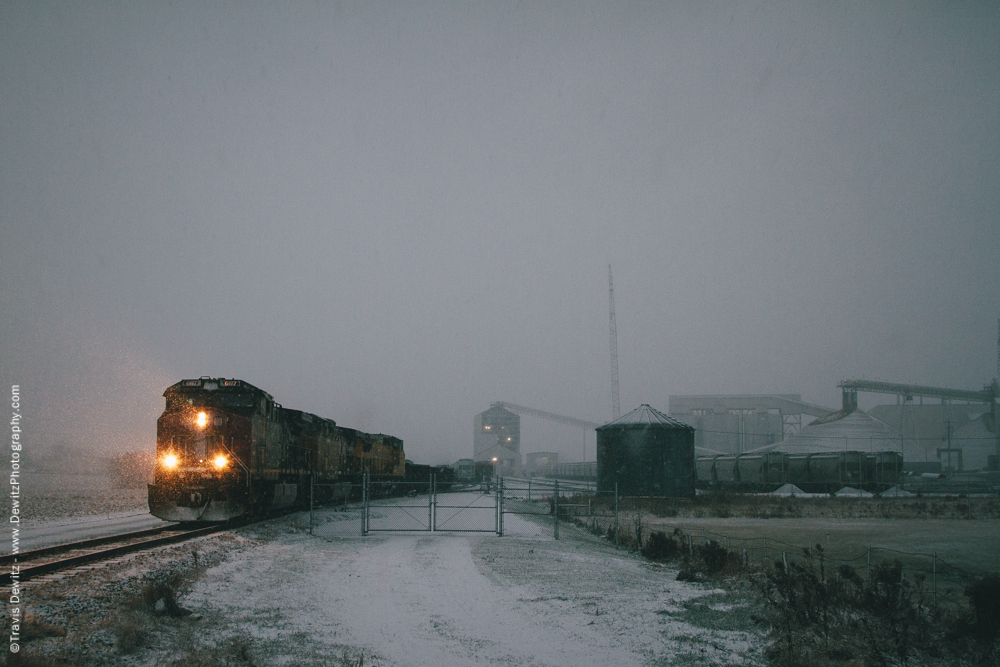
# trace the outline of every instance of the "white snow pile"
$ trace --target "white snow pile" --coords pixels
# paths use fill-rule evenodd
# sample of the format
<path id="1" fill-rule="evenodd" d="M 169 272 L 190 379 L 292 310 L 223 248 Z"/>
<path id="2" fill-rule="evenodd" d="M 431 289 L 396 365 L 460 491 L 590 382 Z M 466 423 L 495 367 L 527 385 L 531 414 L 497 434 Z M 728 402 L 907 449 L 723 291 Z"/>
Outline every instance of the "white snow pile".
<path id="1" fill-rule="evenodd" d="M 798 487 L 793 484 L 789 483 L 780 487 L 771 493 L 770 495 L 779 496 L 802 496 L 806 494 Z"/>
<path id="2" fill-rule="evenodd" d="M 864 490 L 851 487 L 844 487 L 834 494 L 837 497 L 853 497 L 866 498 L 873 497 L 873 494 Z"/>

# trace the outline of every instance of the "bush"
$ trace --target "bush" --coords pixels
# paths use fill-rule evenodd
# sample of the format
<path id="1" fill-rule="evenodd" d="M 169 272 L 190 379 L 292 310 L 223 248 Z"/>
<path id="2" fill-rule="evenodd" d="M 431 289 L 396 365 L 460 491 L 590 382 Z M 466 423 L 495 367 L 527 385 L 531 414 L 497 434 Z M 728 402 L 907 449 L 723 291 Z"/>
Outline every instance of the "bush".
<path id="1" fill-rule="evenodd" d="M 173 577 L 168 579 L 156 581 L 146 585 L 141 594 L 141 600 L 144 607 L 149 611 L 158 611 L 157 606 L 159 602 L 163 601 L 164 611 L 173 617 L 181 617 L 192 613 L 180 607 L 176 600 L 180 581 L 178 577 Z"/>
<path id="2" fill-rule="evenodd" d="M 696 561 L 700 561 L 698 569 L 708 575 L 713 576 L 719 574 L 731 566 L 735 567 L 739 567 L 739 558 L 733 553 L 728 550 L 715 540 L 710 540 L 709 542 L 695 547 L 694 549 Z"/>
<path id="3" fill-rule="evenodd" d="M 975 633 L 981 639 L 994 642 L 1000 635 L 1000 575 L 992 574 L 983 578 L 966 588 L 965 592 L 971 603 L 975 618 Z"/>
<path id="4" fill-rule="evenodd" d="M 805 564 L 776 560 L 773 570 L 758 577 L 759 590 L 770 626 L 767 656 L 772 662 L 783 665 L 842 664 L 846 661 L 880 666 L 922 664 L 947 665 L 995 665 L 1000 652 L 995 623 L 1000 577 L 992 575 L 969 587 L 967 593 L 975 606 L 978 595 L 985 606 L 982 616 L 977 611 L 975 633 L 967 615 L 945 611 L 929 605 L 922 575 L 906 575 L 899 560 L 873 564 L 869 581 L 863 580 L 853 568 L 845 565 L 838 568 L 835 577 L 826 575 L 822 547 L 818 544 L 813 550 L 805 550 Z M 978 638 L 974 643 L 966 639 L 973 634 Z M 986 623 L 980 630 L 979 621 Z"/>
<path id="5" fill-rule="evenodd" d="M 116 639 L 116 645 L 119 651 L 126 654 L 133 653 L 146 644 L 147 630 L 145 620 L 138 612 L 120 615 L 115 621 L 112 630 Z"/>
<path id="6" fill-rule="evenodd" d="M 650 560 L 657 561 L 670 561 L 674 560 L 680 556 L 682 552 L 682 547 L 679 541 L 661 531 L 655 531 L 650 534 L 648 540 L 641 550 L 643 556 Z"/>

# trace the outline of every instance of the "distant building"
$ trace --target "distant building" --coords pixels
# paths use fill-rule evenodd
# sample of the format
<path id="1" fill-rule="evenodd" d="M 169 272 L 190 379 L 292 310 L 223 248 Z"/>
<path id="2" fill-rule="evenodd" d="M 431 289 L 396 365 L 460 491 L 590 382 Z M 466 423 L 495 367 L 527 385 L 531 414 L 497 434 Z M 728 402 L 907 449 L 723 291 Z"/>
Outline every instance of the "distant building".
<path id="1" fill-rule="evenodd" d="M 673 395 L 669 397 L 669 416 L 695 428 L 695 446 L 715 453 L 738 454 L 779 442 L 804 426 L 803 414 L 807 416 L 805 422 L 834 413 L 833 409 L 803 402 L 799 394 L 752 395 Z"/>
<path id="2" fill-rule="evenodd" d="M 944 466 L 954 471 L 987 470 L 990 455 L 996 454 L 996 439 L 991 408 L 988 404 L 966 403 L 936 404 L 918 404 L 908 401 L 901 405 L 879 405 L 872 408 L 869 412 L 901 433 L 905 443 L 905 458 L 907 463 L 941 461 Z M 950 458 L 948 449 L 952 449 Z"/>
<path id="3" fill-rule="evenodd" d="M 508 474 L 519 470 L 522 464 L 520 450 L 520 416 L 494 403 L 488 410 L 476 415 L 474 419 L 474 461 L 479 462 L 492 462 L 495 458 L 498 471 Z"/>

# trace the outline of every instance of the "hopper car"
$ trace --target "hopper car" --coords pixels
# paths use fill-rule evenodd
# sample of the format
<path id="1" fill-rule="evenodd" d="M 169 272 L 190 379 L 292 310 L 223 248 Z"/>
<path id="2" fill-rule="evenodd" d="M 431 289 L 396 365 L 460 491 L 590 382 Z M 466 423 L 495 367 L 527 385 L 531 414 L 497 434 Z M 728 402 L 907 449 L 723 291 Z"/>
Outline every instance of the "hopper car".
<path id="1" fill-rule="evenodd" d="M 242 380 L 204 377 L 179 381 L 165 390 L 166 406 L 157 423 L 157 446 L 154 482 L 148 486 L 148 500 L 151 514 L 167 521 L 214 522 L 308 505 L 312 484 L 316 500 L 346 499 L 358 493 L 363 474 L 386 480 L 405 478 L 405 456 L 402 440 L 390 435 L 366 433 L 337 425 L 334 421 L 307 412 L 284 408 L 268 393 Z"/>
<path id="2" fill-rule="evenodd" d="M 785 484 L 793 484 L 806 492 L 824 493 L 833 492 L 847 486 L 878 492 L 900 483 L 902 472 L 902 455 L 896 452 L 874 452 L 845 451 L 807 454 L 792 454 L 773 452 L 700 457 L 696 459 L 697 488 L 754 492 L 772 491 Z"/>

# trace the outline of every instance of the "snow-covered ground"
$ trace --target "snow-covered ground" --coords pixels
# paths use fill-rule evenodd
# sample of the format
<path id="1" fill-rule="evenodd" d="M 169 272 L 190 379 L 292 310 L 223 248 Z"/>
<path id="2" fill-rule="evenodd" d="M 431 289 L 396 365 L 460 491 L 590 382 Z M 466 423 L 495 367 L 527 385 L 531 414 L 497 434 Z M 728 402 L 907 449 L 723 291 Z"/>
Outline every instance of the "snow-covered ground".
<path id="1" fill-rule="evenodd" d="M 205 629 L 221 635 L 238 629 L 259 640 L 269 664 L 323 664 L 346 647 L 367 657 L 369 664 L 408 666 L 521 665 L 581 666 L 586 665 L 741 664 L 752 661 L 758 641 L 754 633 L 708 629 L 698 622 L 692 602 L 707 596 L 706 610 L 727 595 L 711 588 L 676 581 L 676 570 L 652 565 L 580 530 L 563 525 L 559 542 L 551 537 L 551 527 L 508 515 L 504 534 L 386 533 L 360 537 L 360 511 L 318 511 L 313 537 L 307 534 L 308 513 L 299 514 L 300 530 L 283 531 L 272 525 L 257 537 L 278 531 L 257 550 L 245 552 L 206 572 L 182 603 L 201 614 Z M 477 503 L 454 494 L 438 497 L 452 504 Z"/>
<path id="2" fill-rule="evenodd" d="M 313 536 L 308 531 L 309 512 L 254 525 L 226 534 L 130 557 L 108 567 L 49 583 L 30 584 L 25 594 L 37 596 L 49 623 L 79 623 L 84 605 L 94 617 L 107 616 L 89 629 L 84 624 L 64 638 L 46 639 L 45 650 L 56 656 L 61 642 L 89 641 L 89 652 L 72 654 L 78 664 L 164 665 L 190 653 L 228 655 L 237 644 L 258 665 L 337 665 L 356 664 L 389 666 L 548 665 L 554 666 L 760 664 L 760 632 L 752 627 L 741 599 L 706 585 L 677 582 L 675 569 L 656 565 L 564 523 L 558 541 L 552 539 L 551 519 L 506 516 L 504 538 L 491 533 L 397 532 L 360 535 L 361 513 L 357 508 L 317 510 Z M 124 591 L 141 589 L 140 580 L 159 569 L 175 572 L 180 563 L 190 568 L 193 550 L 200 551 L 201 567 L 194 570 L 178 602 L 194 614 L 179 619 L 147 613 L 141 621 L 146 644 L 126 656 L 95 645 L 95 638 L 111 637 Z M 441 504 L 484 504 L 482 497 L 438 496 Z M 82 604 L 88 593 L 122 590 L 96 606 Z M 414 517 L 426 516 L 426 500 L 412 499 Z M 76 617 L 59 610 L 67 597 L 74 599 Z"/>
<path id="3" fill-rule="evenodd" d="M 106 515 L 38 521 L 25 521 L 20 528 L 20 550 L 24 551 L 92 538 L 102 537 L 163 526 L 175 525 L 152 516 L 146 511 L 123 511 L 110 513 Z M 11 554 L 11 540 L 4 540 L 0 545 L 0 554 Z"/>
<path id="4" fill-rule="evenodd" d="M 146 499 L 147 493 L 145 488 L 116 489 L 105 476 L 93 474 L 60 474 L 32 472 L 24 475 L 21 486 L 19 538 L 21 551 L 81 540 L 156 527 L 170 524 L 150 515 Z M 0 554 L 11 554 L 11 525 L 9 524 L 0 543 Z M 11 498 L 4 498 L 6 510 L 9 514 Z"/>

